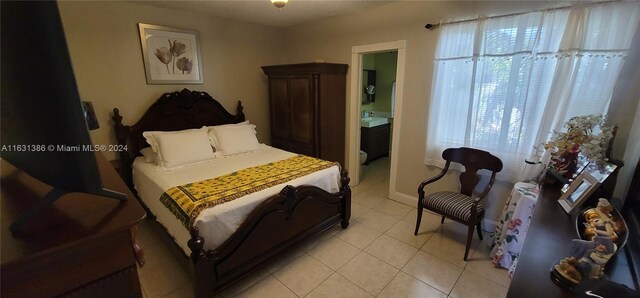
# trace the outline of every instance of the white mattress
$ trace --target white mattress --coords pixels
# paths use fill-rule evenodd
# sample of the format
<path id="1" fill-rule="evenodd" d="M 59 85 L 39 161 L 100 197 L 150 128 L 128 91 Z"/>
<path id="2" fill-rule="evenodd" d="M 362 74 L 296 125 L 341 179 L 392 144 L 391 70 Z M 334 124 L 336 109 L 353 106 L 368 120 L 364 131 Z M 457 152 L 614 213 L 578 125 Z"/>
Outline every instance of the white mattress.
<path id="1" fill-rule="evenodd" d="M 187 245 L 190 235 L 184 226 L 159 200 L 161 196 L 167 189 L 176 186 L 220 176 L 245 168 L 261 165 L 295 156 L 296 154 L 264 145 L 259 150 L 237 155 L 217 158 L 209 161 L 168 170 L 158 167 L 152 163 L 146 163 L 142 157 L 136 158 L 133 164 L 133 181 L 139 196 L 156 217 L 158 222 L 162 224 L 188 256 L 191 252 Z M 269 197 L 279 192 L 287 185 L 315 185 L 326 191 L 333 193 L 339 191 L 339 169 L 337 165 L 293 180 L 234 200 L 202 211 L 196 219 L 195 223 L 205 241 L 204 247 L 208 249 L 216 248 L 232 235 L 255 207 Z"/>

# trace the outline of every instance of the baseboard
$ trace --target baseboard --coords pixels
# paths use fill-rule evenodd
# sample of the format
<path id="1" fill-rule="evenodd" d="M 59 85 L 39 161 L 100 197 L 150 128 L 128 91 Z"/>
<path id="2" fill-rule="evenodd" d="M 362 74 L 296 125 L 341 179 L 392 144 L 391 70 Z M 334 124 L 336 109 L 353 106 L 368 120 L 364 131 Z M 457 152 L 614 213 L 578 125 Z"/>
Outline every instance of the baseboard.
<path id="1" fill-rule="evenodd" d="M 416 207 L 418 198 L 413 196 L 402 193 L 395 191 L 397 192 L 392 192 L 390 195 L 390 199 L 409 206 Z"/>

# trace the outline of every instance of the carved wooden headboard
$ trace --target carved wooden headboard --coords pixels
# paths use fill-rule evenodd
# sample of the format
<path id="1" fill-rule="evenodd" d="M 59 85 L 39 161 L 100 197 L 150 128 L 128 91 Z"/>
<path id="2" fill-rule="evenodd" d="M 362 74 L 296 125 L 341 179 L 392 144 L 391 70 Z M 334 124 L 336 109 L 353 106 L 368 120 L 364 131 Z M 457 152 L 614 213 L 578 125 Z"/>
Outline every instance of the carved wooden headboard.
<path id="1" fill-rule="evenodd" d="M 240 100 L 238 102 L 236 116 L 230 113 L 217 101 L 204 91 L 191 91 L 187 89 L 164 94 L 155 102 L 148 109 L 136 123 L 130 126 L 124 125 L 118 108 L 113 109 L 114 128 L 118 145 L 127 145 L 127 151 L 121 151 L 120 156 L 123 168 L 122 173 L 131 187 L 131 166 L 135 157 L 141 155 L 140 150 L 148 146 L 142 134 L 146 131 L 174 131 L 218 125 L 236 123 L 246 120 Z"/>

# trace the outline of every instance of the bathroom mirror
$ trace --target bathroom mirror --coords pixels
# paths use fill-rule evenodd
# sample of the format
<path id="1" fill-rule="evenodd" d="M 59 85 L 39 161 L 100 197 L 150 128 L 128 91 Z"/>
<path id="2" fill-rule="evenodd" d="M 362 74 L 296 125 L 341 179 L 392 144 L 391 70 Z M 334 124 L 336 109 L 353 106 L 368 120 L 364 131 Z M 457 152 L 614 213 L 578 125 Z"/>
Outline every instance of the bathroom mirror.
<path id="1" fill-rule="evenodd" d="M 362 102 L 365 103 L 375 102 L 376 84 L 376 70 L 371 70 L 363 69 L 363 76 L 362 80 L 363 84 L 362 93 Z"/>

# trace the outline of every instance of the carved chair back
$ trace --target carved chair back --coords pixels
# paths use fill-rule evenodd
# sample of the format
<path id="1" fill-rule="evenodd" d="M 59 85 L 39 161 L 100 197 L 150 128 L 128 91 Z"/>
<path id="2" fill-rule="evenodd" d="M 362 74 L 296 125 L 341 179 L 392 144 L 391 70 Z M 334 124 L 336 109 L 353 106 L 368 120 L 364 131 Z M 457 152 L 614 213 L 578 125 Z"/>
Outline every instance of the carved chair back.
<path id="1" fill-rule="evenodd" d="M 502 160 L 486 151 L 464 147 L 460 148 L 447 148 L 442 154 L 443 159 L 447 161 L 444 169 L 448 169 L 451 162 L 459 163 L 465 167 L 465 171 L 460 176 L 460 180 L 461 188 L 460 193 L 470 196 L 478 183 L 480 179 L 477 172 L 483 168 L 492 172 L 492 181 L 496 174 L 496 173 L 501 171 L 503 167 Z"/>

